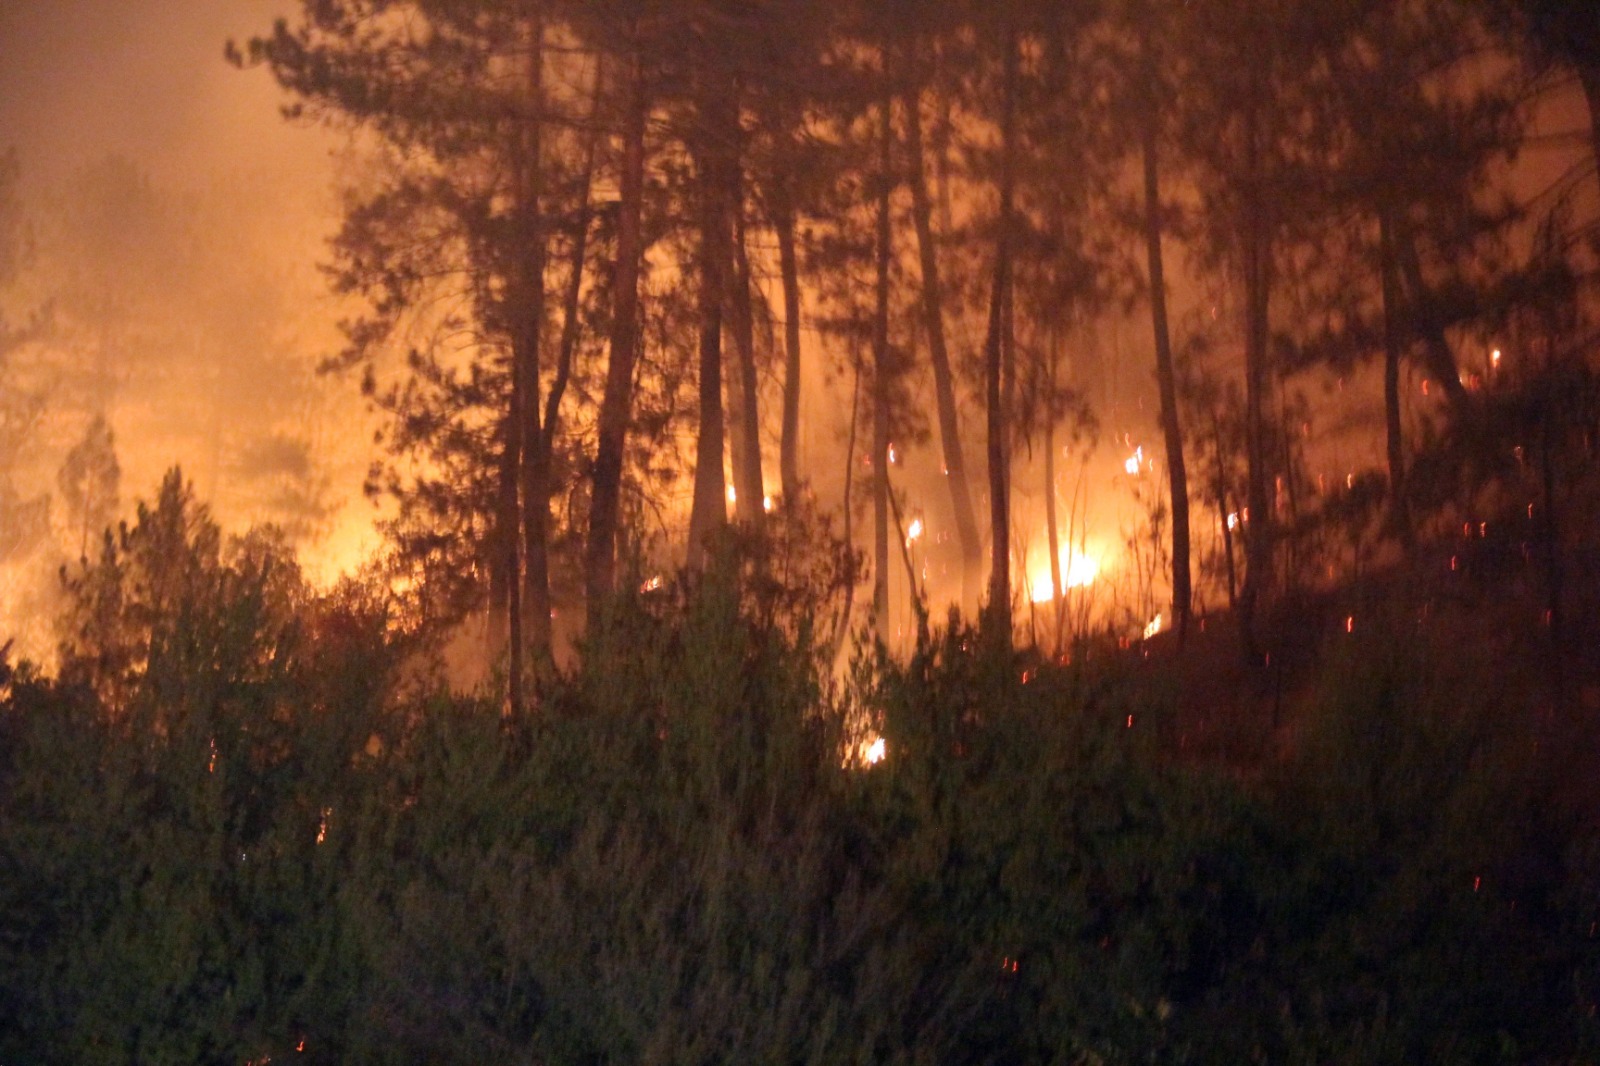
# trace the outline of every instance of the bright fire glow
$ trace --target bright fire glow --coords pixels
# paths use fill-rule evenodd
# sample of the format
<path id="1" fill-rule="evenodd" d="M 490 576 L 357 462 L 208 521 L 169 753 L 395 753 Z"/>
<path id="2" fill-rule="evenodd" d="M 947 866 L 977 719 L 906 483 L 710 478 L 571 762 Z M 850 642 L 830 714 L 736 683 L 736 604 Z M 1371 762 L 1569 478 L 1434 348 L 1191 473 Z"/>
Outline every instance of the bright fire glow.
<path id="1" fill-rule="evenodd" d="M 662 587 L 662 580 L 661 576 L 657 575 L 651 577 L 640 585 L 640 593 L 646 593 L 658 590 Z"/>
<path id="2" fill-rule="evenodd" d="M 763 509 L 765 513 L 771 513 L 774 508 L 774 498 L 770 495 L 765 495 L 763 498 Z"/>
<path id="3" fill-rule="evenodd" d="M 925 529 L 923 521 L 920 517 L 913 519 L 907 531 L 907 545 L 913 543 L 923 535 Z"/>
<path id="4" fill-rule="evenodd" d="M 726 496 L 729 504 L 737 504 L 737 493 L 735 487 L 731 484 L 726 487 Z"/>
<path id="5" fill-rule="evenodd" d="M 1099 564 L 1097 560 L 1074 549 L 1063 548 L 1061 553 L 1064 585 L 1066 589 L 1081 588 L 1090 585 L 1098 575 Z M 1038 603 L 1052 601 L 1055 596 L 1052 574 L 1047 569 L 1032 580 L 1031 602 Z"/>
<path id="6" fill-rule="evenodd" d="M 1143 631 L 1143 638 L 1147 640 L 1160 633 L 1163 627 L 1163 617 L 1159 612 L 1145 627 Z"/>
<path id="7" fill-rule="evenodd" d="M 862 740 L 861 745 L 861 760 L 868 765 L 875 765 L 883 760 L 886 755 L 886 740 L 878 735 L 870 740 Z"/>
<path id="8" fill-rule="evenodd" d="M 1136 448 L 1133 454 L 1125 461 L 1124 466 L 1126 473 L 1131 476 L 1139 474 L 1144 461 L 1142 446 Z"/>

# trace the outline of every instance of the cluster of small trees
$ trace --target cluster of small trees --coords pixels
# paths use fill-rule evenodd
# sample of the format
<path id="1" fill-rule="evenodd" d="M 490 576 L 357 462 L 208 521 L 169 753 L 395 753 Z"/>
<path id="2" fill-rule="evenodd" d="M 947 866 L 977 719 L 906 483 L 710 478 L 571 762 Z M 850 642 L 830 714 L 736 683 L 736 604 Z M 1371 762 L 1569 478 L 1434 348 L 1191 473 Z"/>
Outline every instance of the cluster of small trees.
<path id="1" fill-rule="evenodd" d="M 1588 1061 L 1598 1050 L 1600 880 L 1591 749 L 1545 724 L 1518 681 L 1533 664 L 1516 655 L 1466 659 L 1398 614 L 1330 647 L 1290 752 L 1229 776 L 1184 755 L 1182 710 L 1161 694 L 1170 680 L 1135 657 L 1090 657 L 1068 670 L 1012 653 L 1001 633 L 951 629 L 902 664 L 864 652 L 850 686 L 832 690 L 804 605 L 739 553 L 717 548 L 700 577 L 677 589 L 615 600 L 576 668 L 550 681 L 543 714 L 506 721 L 497 701 L 447 696 L 417 682 L 418 661 L 373 590 L 311 591 L 282 547 L 260 537 L 228 542 L 176 476 L 75 580 L 59 678 L 0 663 L 0 1058 L 23 1063 L 219 1062 L 882 1063 L 1323 1061 L 1355 1063 Z M 862 758 L 872 735 L 887 740 L 876 765 Z"/>

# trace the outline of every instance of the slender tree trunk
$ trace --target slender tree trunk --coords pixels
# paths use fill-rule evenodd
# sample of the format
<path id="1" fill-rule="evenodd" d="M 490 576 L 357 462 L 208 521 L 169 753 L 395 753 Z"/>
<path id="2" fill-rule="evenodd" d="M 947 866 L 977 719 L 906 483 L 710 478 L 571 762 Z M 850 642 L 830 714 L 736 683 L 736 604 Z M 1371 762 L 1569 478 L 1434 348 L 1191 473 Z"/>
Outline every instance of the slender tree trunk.
<path id="1" fill-rule="evenodd" d="M 1395 258 L 1393 225 L 1386 209 L 1379 218 L 1380 283 L 1383 303 L 1384 355 L 1384 390 L 1386 441 L 1391 523 L 1409 552 L 1413 542 L 1407 494 L 1400 382 L 1400 368 L 1403 346 L 1400 324 L 1401 309 L 1400 285 Z"/>
<path id="2" fill-rule="evenodd" d="M 987 442 L 991 512 L 991 566 L 988 609 L 995 635 L 1009 645 L 1011 634 L 1009 475 L 1006 453 L 1008 414 L 1002 403 L 1003 352 L 1006 332 L 1006 309 L 1011 279 L 1011 234 L 1014 190 L 1015 116 L 1018 73 L 1017 43 L 1014 29 L 1008 28 L 1004 37 L 1004 88 L 998 236 L 985 351 Z"/>
<path id="3" fill-rule="evenodd" d="M 1265 409 L 1268 377 L 1270 258 L 1269 228 L 1266 223 L 1257 103 L 1251 102 L 1245 115 L 1246 172 L 1242 226 L 1245 292 L 1245 360 L 1246 394 L 1245 429 L 1248 470 L 1247 507 L 1244 529 L 1246 573 L 1239 599 L 1242 633 L 1248 653 L 1256 655 L 1254 622 L 1262 593 L 1271 583 L 1274 518 L 1268 488 L 1270 476 Z"/>
<path id="4" fill-rule="evenodd" d="M 774 222 L 778 243 L 785 316 L 785 369 L 780 460 L 781 491 L 785 502 L 791 504 L 797 501 L 800 482 L 798 463 L 801 390 L 801 302 L 796 244 L 796 221 L 793 207 L 784 192 Z"/>
<path id="5" fill-rule="evenodd" d="M 727 522 L 726 483 L 724 470 L 725 434 L 722 389 L 722 310 L 727 291 L 731 254 L 730 211 L 738 181 L 735 137 L 737 132 L 738 110 L 733 81 L 707 63 L 702 67 L 696 147 L 700 219 L 699 364 L 699 429 L 687 560 L 690 568 L 702 568 L 707 560 L 708 537 Z"/>
<path id="6" fill-rule="evenodd" d="M 537 534 L 527 537 L 525 548 L 530 592 L 526 606 L 531 618 L 530 647 L 538 658 L 537 666 L 541 671 L 553 664 L 552 617 L 548 536 L 550 525 L 551 474 L 554 445 L 559 428 L 561 403 L 570 380 L 580 325 L 582 286 L 586 267 L 589 229 L 593 220 L 590 201 L 597 155 L 598 133 L 591 132 L 588 138 L 568 276 L 562 304 L 562 328 L 553 379 L 544 400 L 544 415 L 528 466 L 529 476 L 525 486 L 524 507 L 538 522 Z M 597 69 L 591 125 L 598 110 L 603 81 L 602 72 Z"/>
<path id="7" fill-rule="evenodd" d="M 1579 62 L 1575 65 L 1585 97 L 1591 123 L 1591 148 L 1596 166 L 1596 179 L 1600 182 L 1600 64 Z"/>
<path id="8" fill-rule="evenodd" d="M 1044 430 L 1043 499 L 1046 518 L 1046 531 L 1052 587 L 1051 605 L 1054 624 L 1055 651 L 1060 649 L 1065 603 L 1066 579 L 1070 577 L 1070 565 L 1064 577 L 1061 562 L 1061 549 L 1058 527 L 1056 474 L 1054 436 L 1055 420 L 1053 412 L 1045 418 Z M 1053 325 L 1050 332 L 1050 345 L 1047 357 L 1047 386 L 1052 397 L 1056 395 L 1058 362 L 1060 354 L 1060 328 Z"/>
<path id="9" fill-rule="evenodd" d="M 890 359 L 888 330 L 890 293 L 892 158 L 892 98 L 886 93 L 881 103 L 880 130 L 880 164 L 875 258 L 876 268 L 875 309 L 873 331 L 874 376 L 873 381 L 873 454 L 872 458 L 874 519 L 874 620 L 880 640 L 888 641 L 889 627 L 889 404 Z"/>
<path id="10" fill-rule="evenodd" d="M 1459 369 L 1447 338 L 1441 310 L 1437 298 L 1428 287 L 1422 273 L 1414 236 L 1397 227 L 1391 231 L 1391 245 L 1401 271 L 1401 278 L 1409 292 L 1404 295 L 1412 316 L 1412 326 L 1421 337 L 1423 358 L 1429 374 L 1439 382 L 1452 406 L 1458 408 L 1470 398 L 1460 379 Z"/>
<path id="11" fill-rule="evenodd" d="M 857 444 L 862 371 L 862 360 L 859 346 L 852 341 L 853 382 L 843 490 L 843 540 L 845 548 L 853 557 L 855 553 L 853 514 L 853 476 L 856 463 L 855 449 Z M 853 572 L 845 587 L 845 596 L 840 615 L 840 623 L 835 630 L 834 641 L 828 662 L 837 662 L 840 650 L 850 630 L 850 618 L 853 608 L 857 581 Z"/>
<path id="12" fill-rule="evenodd" d="M 1158 121 L 1154 61 L 1147 39 L 1145 43 L 1147 109 L 1143 131 L 1143 162 L 1145 205 L 1145 231 L 1152 320 L 1162 423 L 1169 476 L 1171 516 L 1173 615 L 1179 646 L 1185 641 L 1192 600 L 1190 553 L 1190 527 L 1187 474 L 1177 400 L 1174 361 L 1170 338 L 1163 261 L 1158 149 Z"/>
<path id="13" fill-rule="evenodd" d="M 932 210 L 925 172 L 920 113 L 921 94 L 916 91 L 906 93 L 907 173 L 911 188 L 914 225 L 917 234 L 921 276 L 921 307 L 934 377 L 936 404 L 944 468 L 952 502 L 962 560 L 962 610 L 970 614 L 975 604 L 975 589 L 982 567 L 982 548 L 960 436 L 953 375 L 947 346 L 942 309 L 943 298 L 931 221 Z"/>
<path id="14" fill-rule="evenodd" d="M 541 200 L 543 191 L 542 135 L 543 85 L 543 23 L 536 14 L 531 21 L 529 68 L 529 114 L 521 162 L 524 186 L 519 192 L 522 217 L 520 239 L 523 274 L 515 344 L 523 381 L 521 474 L 523 558 L 521 607 L 524 645 L 542 665 L 551 655 L 550 602 L 548 566 L 548 507 L 547 466 L 544 461 L 540 397 L 547 247 Z M 517 687 L 521 688 L 521 649 L 514 650 Z"/>
<path id="15" fill-rule="evenodd" d="M 736 491 L 736 512 L 741 522 L 756 524 L 762 520 L 765 494 L 760 445 L 759 386 L 755 359 L 750 267 L 746 252 L 742 205 L 736 200 L 734 206 L 733 270 L 730 279 L 730 306 L 735 344 L 735 372 L 727 387 L 733 435 L 732 457 Z"/>
<path id="16" fill-rule="evenodd" d="M 622 477 L 628 428 L 631 421 L 634 368 L 638 350 L 639 275 L 643 248 L 642 215 L 645 157 L 645 134 L 648 105 L 642 59 L 634 52 L 623 128 L 623 151 L 608 367 L 598 422 L 598 436 L 586 553 L 587 618 L 592 628 L 602 601 L 614 588 Z"/>

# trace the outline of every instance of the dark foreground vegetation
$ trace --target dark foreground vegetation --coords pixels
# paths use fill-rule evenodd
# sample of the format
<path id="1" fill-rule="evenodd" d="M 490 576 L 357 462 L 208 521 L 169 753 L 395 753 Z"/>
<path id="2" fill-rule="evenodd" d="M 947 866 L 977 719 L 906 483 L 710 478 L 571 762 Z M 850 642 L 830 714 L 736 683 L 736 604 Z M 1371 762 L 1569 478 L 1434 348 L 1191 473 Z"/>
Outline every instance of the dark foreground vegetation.
<path id="1" fill-rule="evenodd" d="M 1598 1056 L 1600 856 L 1588 735 L 1539 683 L 1538 647 L 1466 655 L 1450 618 L 1469 619 L 1481 604 L 1438 604 L 1424 626 L 1410 608 L 1374 609 L 1305 650 L 1287 681 L 1197 682 L 1195 652 L 1081 647 L 1069 663 L 1041 661 L 954 624 L 902 665 L 860 651 L 849 683 L 832 684 L 803 617 L 753 562 L 729 554 L 692 584 L 617 602 L 571 672 L 543 683 L 536 712 L 504 720 L 501 701 L 431 695 L 415 648 L 396 635 L 381 600 L 354 588 L 313 595 L 269 538 L 228 544 L 171 479 L 158 505 L 70 581 L 74 612 L 58 679 L 7 666 L 0 722 L 0 1062 L 19 1063 L 375 1062 L 484 1063 L 1581 1062 Z M 881 732 L 888 757 L 863 766 L 860 741 Z M 1253 749 L 1218 737 L 1265 736 Z"/>

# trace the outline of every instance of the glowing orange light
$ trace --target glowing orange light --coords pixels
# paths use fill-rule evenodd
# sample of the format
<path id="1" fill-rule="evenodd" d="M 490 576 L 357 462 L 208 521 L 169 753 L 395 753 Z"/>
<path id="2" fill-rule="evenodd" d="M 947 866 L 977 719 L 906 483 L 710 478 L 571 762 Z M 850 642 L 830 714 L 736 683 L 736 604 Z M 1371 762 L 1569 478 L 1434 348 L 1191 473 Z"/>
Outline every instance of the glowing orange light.
<path id="1" fill-rule="evenodd" d="M 1353 633 L 1353 615 L 1351 616 L 1347 616 L 1346 623 L 1346 633 Z"/>
<path id="2" fill-rule="evenodd" d="M 1099 572 L 1099 561 L 1075 549 L 1063 548 L 1061 552 L 1063 583 L 1064 589 L 1070 589 L 1087 587 L 1094 582 Z M 1047 569 L 1032 579 L 1030 597 L 1033 603 L 1051 602 L 1055 597 L 1054 579 Z"/>
<path id="3" fill-rule="evenodd" d="M 923 535 L 925 528 L 922 518 L 918 517 L 913 519 L 908 528 L 906 538 L 908 546 Z"/>
<path id="4" fill-rule="evenodd" d="M 869 742 L 864 741 L 862 745 L 862 760 L 868 765 L 875 765 L 883 761 L 886 756 L 886 742 L 883 737 L 879 736 L 874 738 Z"/>
<path id="5" fill-rule="evenodd" d="M 1159 612 L 1144 628 L 1143 633 L 1143 637 L 1147 640 L 1160 633 L 1163 627 L 1163 617 Z"/>
<path id="6" fill-rule="evenodd" d="M 214 738 L 209 741 L 210 747 L 210 755 L 208 765 L 208 772 L 214 773 L 217 759 L 217 750 Z"/>
<path id="7" fill-rule="evenodd" d="M 1491 352 L 1491 365 L 1497 369 L 1502 357 L 1502 351 L 1497 348 Z"/>
<path id="8" fill-rule="evenodd" d="M 770 495 L 765 495 L 763 498 L 763 509 L 765 513 L 771 513 L 775 507 L 774 498 Z"/>
<path id="9" fill-rule="evenodd" d="M 646 593 L 658 590 L 662 587 L 663 582 L 661 576 L 654 575 L 640 585 L 640 593 Z"/>
<path id="10" fill-rule="evenodd" d="M 737 504 L 737 494 L 736 489 L 732 484 L 726 487 L 726 497 L 729 504 Z"/>
<path id="11" fill-rule="evenodd" d="M 1131 476 L 1138 475 L 1144 462 L 1142 446 L 1136 448 L 1133 454 L 1124 463 L 1124 467 L 1127 474 Z"/>

